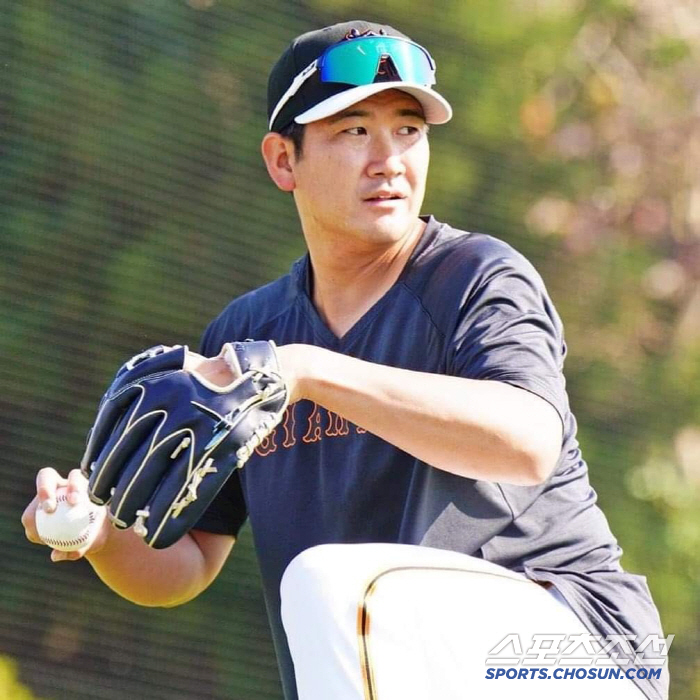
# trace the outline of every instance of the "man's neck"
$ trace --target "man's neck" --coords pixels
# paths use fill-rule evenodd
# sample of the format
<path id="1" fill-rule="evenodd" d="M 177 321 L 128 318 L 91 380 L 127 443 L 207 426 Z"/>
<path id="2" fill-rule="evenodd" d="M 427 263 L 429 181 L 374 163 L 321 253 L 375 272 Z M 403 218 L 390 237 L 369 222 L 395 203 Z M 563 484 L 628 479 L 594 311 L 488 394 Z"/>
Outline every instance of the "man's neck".
<path id="1" fill-rule="evenodd" d="M 321 317 L 337 337 L 342 337 L 393 285 L 400 275 L 427 225 L 420 219 L 414 228 L 400 240 L 384 248 L 368 249 L 359 249 L 350 245 L 343 246 L 343 250 L 334 250 L 308 242 L 312 268 L 312 300 Z"/>

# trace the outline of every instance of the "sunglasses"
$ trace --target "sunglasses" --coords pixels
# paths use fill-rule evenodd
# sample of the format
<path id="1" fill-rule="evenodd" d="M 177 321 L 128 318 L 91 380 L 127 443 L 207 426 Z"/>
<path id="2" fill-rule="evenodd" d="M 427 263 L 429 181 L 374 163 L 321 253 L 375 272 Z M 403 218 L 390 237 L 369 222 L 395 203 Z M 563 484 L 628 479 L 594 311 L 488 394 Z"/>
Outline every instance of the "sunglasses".
<path id="1" fill-rule="evenodd" d="M 269 127 L 271 129 L 277 117 L 283 108 L 313 74 L 318 71 L 321 82 L 342 83 L 356 86 L 373 84 L 378 76 L 386 80 L 407 82 L 429 87 L 435 83 L 435 63 L 427 50 L 415 43 L 399 37 L 379 36 L 363 36 L 346 40 L 328 47 L 320 56 L 296 76 L 287 90 L 279 100 L 270 118 Z"/>

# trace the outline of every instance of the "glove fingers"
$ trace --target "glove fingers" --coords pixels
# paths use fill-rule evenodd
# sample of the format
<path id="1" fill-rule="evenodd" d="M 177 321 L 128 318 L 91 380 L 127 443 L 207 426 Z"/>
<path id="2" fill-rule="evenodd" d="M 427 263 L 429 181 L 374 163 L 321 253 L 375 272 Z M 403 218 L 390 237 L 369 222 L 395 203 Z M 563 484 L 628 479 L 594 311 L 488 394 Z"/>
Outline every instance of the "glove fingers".
<path id="1" fill-rule="evenodd" d="M 186 474 L 189 464 L 189 450 L 180 447 L 181 443 L 187 444 L 188 437 L 191 443 L 191 431 L 183 430 L 170 435 L 154 449 L 150 451 L 144 446 L 132 455 L 128 465 L 122 472 L 111 500 L 110 507 L 114 522 L 120 527 L 129 527 L 136 521 L 137 512 L 144 509 L 149 498 L 154 492 L 163 478 L 168 479 L 168 474 L 173 471 Z"/>
<path id="2" fill-rule="evenodd" d="M 128 463 L 119 475 L 118 480 L 111 490 L 110 498 L 108 502 L 110 519 L 115 526 L 120 529 L 126 529 L 133 523 L 135 516 L 135 511 L 144 506 L 149 494 L 141 494 L 140 503 L 135 506 L 130 520 L 127 516 L 130 514 L 123 512 L 123 499 L 124 491 L 133 477 L 134 472 L 145 462 L 149 454 L 151 447 L 151 440 L 149 439 L 141 444 L 133 451 L 129 455 Z"/>
<path id="3" fill-rule="evenodd" d="M 160 345 L 148 349 L 134 356 L 118 370 L 112 389 L 117 391 L 119 387 L 157 373 L 182 369 L 185 357 L 188 350 L 187 346 L 176 346 L 172 347 Z"/>
<path id="4" fill-rule="evenodd" d="M 172 348 L 165 346 L 155 346 L 135 356 L 121 367 L 108 391 L 103 398 L 99 408 L 97 417 L 88 437 L 86 449 L 81 462 L 81 470 L 86 477 L 90 476 L 92 463 L 98 459 L 99 455 L 104 454 L 105 445 L 113 433 L 122 413 L 130 404 L 134 404 L 133 410 L 143 396 L 144 387 L 135 383 L 144 378 L 166 372 L 182 369 L 187 349 L 186 345 Z"/>
<path id="5" fill-rule="evenodd" d="M 144 453 L 141 460 L 150 447 L 156 427 L 163 419 L 163 414 L 159 412 L 150 414 L 136 421 L 129 430 L 125 432 L 125 425 L 130 419 L 134 408 L 123 415 L 95 462 L 95 467 L 89 477 L 89 495 L 96 503 L 103 504 L 109 501 L 112 490 L 121 480 L 121 474 L 134 458 L 136 451 Z"/>
<path id="6" fill-rule="evenodd" d="M 190 469 L 188 461 L 183 460 L 174 465 L 172 469 L 163 480 L 149 504 L 149 516 L 146 524 L 148 532 L 146 543 L 155 548 L 166 548 L 179 539 L 195 525 L 235 468 L 235 463 L 229 462 L 208 460 L 194 469 Z"/>
<path id="7" fill-rule="evenodd" d="M 121 433 L 123 426 L 136 408 L 141 392 L 137 386 L 103 402 L 100 407 L 97 417 L 89 435 L 85 452 L 81 460 L 81 470 L 85 476 L 89 478 L 92 470 L 92 465 L 101 455 L 105 454 L 105 445 L 115 432 Z"/>

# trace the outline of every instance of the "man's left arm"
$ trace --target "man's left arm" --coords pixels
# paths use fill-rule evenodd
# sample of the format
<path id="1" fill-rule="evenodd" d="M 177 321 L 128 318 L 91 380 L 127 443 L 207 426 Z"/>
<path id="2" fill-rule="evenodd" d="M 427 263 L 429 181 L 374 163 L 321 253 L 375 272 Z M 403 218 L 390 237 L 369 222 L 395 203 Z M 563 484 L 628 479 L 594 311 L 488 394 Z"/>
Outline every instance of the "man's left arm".
<path id="1" fill-rule="evenodd" d="M 533 393 L 500 381 L 482 380 L 412 371 L 368 362 L 310 345 L 287 345 L 278 348 L 279 359 L 290 390 L 291 400 L 308 399 L 334 412 L 432 466 L 468 478 L 524 485 L 538 484 L 547 479 L 558 461 L 562 444 L 562 422 L 558 412 L 549 402 Z"/>

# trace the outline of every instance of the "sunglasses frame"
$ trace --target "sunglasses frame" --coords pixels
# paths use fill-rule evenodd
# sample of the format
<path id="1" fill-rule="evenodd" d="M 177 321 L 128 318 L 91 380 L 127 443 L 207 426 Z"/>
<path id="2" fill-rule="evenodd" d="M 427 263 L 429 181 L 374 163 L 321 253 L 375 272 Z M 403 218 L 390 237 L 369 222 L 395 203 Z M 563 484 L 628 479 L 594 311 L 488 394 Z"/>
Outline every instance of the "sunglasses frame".
<path id="1" fill-rule="evenodd" d="M 379 38 L 383 40 L 389 40 L 393 43 L 395 41 L 409 44 L 418 48 L 426 57 L 432 73 L 432 82 L 426 84 L 429 86 L 435 84 L 435 76 L 436 66 L 434 60 L 426 49 L 418 44 L 402 37 L 380 36 L 361 36 L 351 38 L 345 41 L 341 41 L 326 48 L 322 54 L 299 73 L 295 77 L 287 90 L 282 96 L 275 107 L 269 121 L 269 128 L 271 129 L 277 117 L 289 100 L 296 95 L 306 81 L 317 71 L 321 72 L 325 58 L 330 53 L 338 46 L 344 46 L 347 41 L 357 42 L 369 39 L 375 40 Z M 390 57 L 392 55 L 387 52 Z"/>

